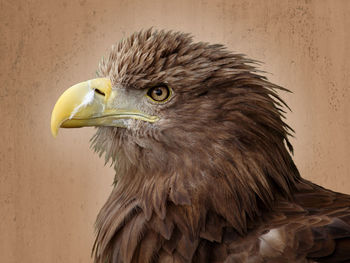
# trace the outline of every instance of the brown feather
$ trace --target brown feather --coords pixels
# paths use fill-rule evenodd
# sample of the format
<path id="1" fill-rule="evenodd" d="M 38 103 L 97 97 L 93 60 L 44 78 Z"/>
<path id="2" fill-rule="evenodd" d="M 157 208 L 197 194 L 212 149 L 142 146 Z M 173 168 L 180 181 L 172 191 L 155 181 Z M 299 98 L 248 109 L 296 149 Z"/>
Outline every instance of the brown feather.
<path id="1" fill-rule="evenodd" d="M 287 104 L 277 95 L 277 90 L 287 90 L 271 83 L 255 67 L 258 63 L 242 55 L 227 51 L 224 46 L 200 42 L 195 44 L 189 35 L 178 32 L 149 30 L 135 33 L 112 47 L 111 52 L 99 63 L 98 76 L 110 78 L 115 89 L 145 89 L 165 82 L 175 93 L 169 102 L 149 108 L 152 114 L 159 116 L 160 120 L 153 124 L 132 120 L 128 128 L 100 127 L 92 140 L 93 149 L 112 162 L 116 173 L 114 190 L 99 214 L 96 224 L 97 235 L 94 247 L 95 263 L 141 262 L 350 262 L 350 197 L 327 190 L 301 178 L 291 156 L 293 148 L 288 139 L 294 132 L 283 120 Z"/>

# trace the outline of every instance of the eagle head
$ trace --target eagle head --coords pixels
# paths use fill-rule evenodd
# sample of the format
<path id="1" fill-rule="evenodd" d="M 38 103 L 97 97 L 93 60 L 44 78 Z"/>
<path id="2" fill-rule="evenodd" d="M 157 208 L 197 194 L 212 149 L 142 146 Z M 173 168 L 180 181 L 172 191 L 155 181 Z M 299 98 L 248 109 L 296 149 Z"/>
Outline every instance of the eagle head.
<path id="1" fill-rule="evenodd" d="M 55 136 L 60 127 L 67 128 L 89 126 L 99 127 L 92 140 L 92 144 L 95 150 L 113 162 L 116 173 L 116 184 L 123 188 L 123 195 L 136 196 L 143 194 L 147 184 L 159 184 L 153 189 L 164 188 L 164 195 L 169 197 L 174 203 L 188 203 L 201 198 L 201 193 L 216 192 L 218 196 L 225 195 L 224 200 L 249 200 L 245 206 L 238 202 L 239 209 L 249 217 L 253 217 L 252 211 L 256 211 L 261 204 L 268 206 L 274 198 L 275 193 L 287 196 L 299 176 L 290 155 L 292 149 L 287 137 L 292 130 L 282 121 L 284 103 L 275 91 L 280 87 L 269 82 L 255 67 L 257 62 L 247 58 L 243 55 L 230 52 L 222 45 L 199 42 L 195 43 L 190 35 L 178 32 L 166 31 L 149 30 L 136 33 L 114 45 L 107 56 L 102 59 L 97 70 L 98 78 L 78 84 L 68 89 L 58 100 L 52 114 L 51 130 Z M 227 185 L 227 189 L 215 189 L 218 184 Z M 209 207 L 214 200 L 204 200 Z M 147 211 L 147 203 L 142 207 Z"/>

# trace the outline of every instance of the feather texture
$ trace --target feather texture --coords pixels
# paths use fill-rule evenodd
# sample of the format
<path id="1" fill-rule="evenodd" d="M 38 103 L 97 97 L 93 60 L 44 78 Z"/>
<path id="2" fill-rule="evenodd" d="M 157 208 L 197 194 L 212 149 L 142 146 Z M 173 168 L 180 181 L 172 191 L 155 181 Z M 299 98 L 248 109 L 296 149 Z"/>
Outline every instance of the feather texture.
<path id="1" fill-rule="evenodd" d="M 211 45 L 207 43 L 193 43 L 190 35 L 177 32 L 150 30 L 135 33 L 113 46 L 109 54 L 99 65 L 98 75 L 110 78 L 114 87 L 125 89 L 145 89 L 159 83 L 166 83 L 175 93 L 168 103 L 152 106 L 152 112 L 161 118 L 152 125 L 133 120 L 128 129 L 101 126 L 92 140 L 93 147 L 100 155 L 105 154 L 106 161 L 111 160 L 116 171 L 114 190 L 97 217 L 97 235 L 94 247 L 95 263 L 141 262 L 350 262 L 350 197 L 324 189 L 303 179 L 300 175 L 291 157 L 293 150 L 288 138 L 294 132 L 283 120 L 284 108 L 288 107 L 275 91 L 284 89 L 269 82 L 255 67 L 258 63 L 242 55 L 229 52 L 221 45 Z"/>

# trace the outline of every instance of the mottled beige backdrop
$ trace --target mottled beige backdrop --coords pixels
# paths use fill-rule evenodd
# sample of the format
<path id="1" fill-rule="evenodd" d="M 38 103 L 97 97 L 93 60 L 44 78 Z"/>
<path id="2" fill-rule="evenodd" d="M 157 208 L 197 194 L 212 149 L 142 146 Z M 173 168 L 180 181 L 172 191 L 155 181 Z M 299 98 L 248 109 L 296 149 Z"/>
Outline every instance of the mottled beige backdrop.
<path id="1" fill-rule="evenodd" d="M 91 262 L 90 253 L 94 237 L 94 218 L 111 190 L 113 170 L 89 150 L 89 139 L 93 133 L 93 128 L 62 130 L 57 138 L 53 139 L 50 133 L 50 114 L 56 100 L 63 91 L 71 85 L 94 77 L 98 61 L 113 43 L 137 30 L 150 27 L 179 30 L 192 33 L 196 40 L 223 43 L 233 50 L 264 62 L 262 66 L 270 80 L 291 90 L 293 94 L 281 94 L 294 112 L 287 114 L 287 121 L 296 130 L 296 136 L 292 141 L 295 147 L 295 160 L 303 176 L 333 190 L 350 193 L 349 169 L 350 165 L 350 120 L 349 116 L 350 104 L 350 1 L 345 0 L 301 1 L 214 1 L 210 0 L 194 1 L 93 1 L 87 0 L 37 1 L 0 0 L 0 7 L 0 177 L 0 262 L 13 263 L 62 262 L 66 263 Z"/>

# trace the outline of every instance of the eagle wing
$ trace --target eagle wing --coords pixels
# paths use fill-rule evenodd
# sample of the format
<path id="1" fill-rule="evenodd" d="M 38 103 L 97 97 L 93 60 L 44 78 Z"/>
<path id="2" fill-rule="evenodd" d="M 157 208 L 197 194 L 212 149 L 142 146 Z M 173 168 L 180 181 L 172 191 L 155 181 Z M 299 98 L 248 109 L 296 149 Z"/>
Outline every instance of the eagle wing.
<path id="1" fill-rule="evenodd" d="M 179 207 L 172 204 L 168 204 L 164 217 L 156 213 L 147 218 L 144 212 L 133 203 L 133 214 L 126 217 L 120 223 L 105 249 L 108 253 L 100 258 L 109 258 L 111 262 L 243 262 L 328 262 L 338 263 L 350 261 L 350 197 L 315 186 L 311 189 L 303 189 L 295 194 L 293 202 L 285 200 L 279 201 L 271 212 L 261 215 L 260 219 L 248 226 L 247 233 L 243 235 L 238 233 L 222 216 L 208 210 L 197 233 L 191 229 L 190 206 L 183 206 L 188 208 L 179 211 Z M 195 238 L 199 235 L 199 239 Z"/>

